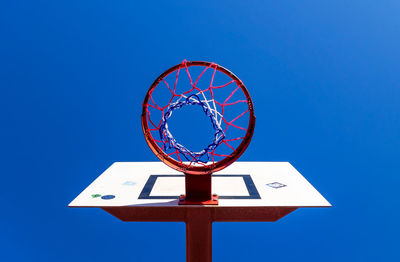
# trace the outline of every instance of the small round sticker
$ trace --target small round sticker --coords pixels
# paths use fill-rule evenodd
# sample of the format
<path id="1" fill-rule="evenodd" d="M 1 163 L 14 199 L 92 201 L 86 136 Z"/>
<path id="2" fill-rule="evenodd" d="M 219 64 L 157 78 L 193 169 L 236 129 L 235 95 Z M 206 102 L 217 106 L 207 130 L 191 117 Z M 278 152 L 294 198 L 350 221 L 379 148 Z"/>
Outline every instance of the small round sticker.
<path id="1" fill-rule="evenodd" d="M 102 199 L 107 200 L 113 199 L 116 197 L 113 195 L 105 195 L 101 197 Z"/>

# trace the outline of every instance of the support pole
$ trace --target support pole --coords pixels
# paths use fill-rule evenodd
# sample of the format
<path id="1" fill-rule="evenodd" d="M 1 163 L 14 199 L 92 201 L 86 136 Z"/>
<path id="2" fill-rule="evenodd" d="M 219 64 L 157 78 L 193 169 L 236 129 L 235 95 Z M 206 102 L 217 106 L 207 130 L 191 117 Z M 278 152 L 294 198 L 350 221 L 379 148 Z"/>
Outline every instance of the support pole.
<path id="1" fill-rule="evenodd" d="M 186 262 L 212 262 L 212 220 L 211 209 L 206 208 L 202 207 L 197 208 L 191 208 L 187 210 L 185 222 L 186 222 Z"/>
<path id="2" fill-rule="evenodd" d="M 212 198 L 211 185 L 211 178 L 212 178 L 211 174 L 199 175 L 193 175 L 185 174 L 185 196 L 187 200 L 194 201 L 206 201 L 211 199 Z"/>
<path id="3" fill-rule="evenodd" d="M 212 174 L 195 175 L 185 174 L 185 195 L 181 195 L 179 199 L 179 205 L 218 205 L 218 196 L 212 194 Z"/>

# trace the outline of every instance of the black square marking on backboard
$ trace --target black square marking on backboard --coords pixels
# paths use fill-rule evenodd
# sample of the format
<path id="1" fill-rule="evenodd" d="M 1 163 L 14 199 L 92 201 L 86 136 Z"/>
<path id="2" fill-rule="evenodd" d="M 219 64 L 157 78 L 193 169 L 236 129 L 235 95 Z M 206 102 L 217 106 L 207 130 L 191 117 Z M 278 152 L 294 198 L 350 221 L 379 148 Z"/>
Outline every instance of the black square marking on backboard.
<path id="1" fill-rule="evenodd" d="M 219 199 L 261 199 L 258 191 L 250 175 L 240 175 L 236 174 L 234 175 L 211 175 L 214 177 L 242 177 L 244 181 L 246 187 L 249 194 L 248 196 L 229 196 L 219 195 Z M 184 175 L 150 175 L 150 176 L 138 198 L 139 199 L 179 199 L 179 196 L 150 196 L 152 190 L 156 182 L 159 177 L 184 177 Z"/>

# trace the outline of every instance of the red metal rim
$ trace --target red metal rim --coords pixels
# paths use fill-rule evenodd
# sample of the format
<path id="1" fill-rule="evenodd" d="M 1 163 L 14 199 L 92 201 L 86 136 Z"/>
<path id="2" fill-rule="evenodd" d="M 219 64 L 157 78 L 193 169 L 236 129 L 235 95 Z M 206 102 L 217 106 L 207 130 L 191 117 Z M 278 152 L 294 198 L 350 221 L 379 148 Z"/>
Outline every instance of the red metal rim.
<path id="1" fill-rule="evenodd" d="M 189 61 L 184 64 L 180 64 L 176 65 L 167 70 L 156 79 L 150 87 L 145 97 L 142 108 L 141 122 L 144 135 L 147 143 L 154 154 L 164 163 L 174 169 L 187 174 L 196 175 L 208 174 L 222 170 L 234 162 L 244 153 L 250 142 L 254 131 L 255 123 L 254 107 L 249 92 L 241 80 L 229 70 L 221 66 L 214 63 L 203 61 Z M 249 109 L 249 123 L 247 129 L 246 134 L 241 143 L 229 156 L 213 164 L 205 166 L 191 166 L 180 162 L 167 155 L 158 145 L 154 140 L 149 130 L 147 118 L 147 105 L 153 91 L 164 78 L 176 70 L 188 66 L 186 67 L 194 66 L 203 66 L 207 67 L 212 66 L 221 72 L 227 75 L 236 82 L 236 84 L 240 87 L 246 98 Z"/>

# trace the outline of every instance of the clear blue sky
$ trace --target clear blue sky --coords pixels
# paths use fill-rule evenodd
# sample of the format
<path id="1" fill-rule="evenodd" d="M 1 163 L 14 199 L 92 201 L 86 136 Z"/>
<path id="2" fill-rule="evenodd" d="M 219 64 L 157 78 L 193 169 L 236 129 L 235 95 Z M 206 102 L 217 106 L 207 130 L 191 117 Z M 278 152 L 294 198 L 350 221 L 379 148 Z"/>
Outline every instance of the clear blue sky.
<path id="1" fill-rule="evenodd" d="M 158 74 L 185 59 L 213 61 L 229 68 L 242 79 L 250 91 L 254 101 L 257 123 L 253 141 L 241 160 L 276 161 L 290 161 L 335 207 L 328 209 L 300 209 L 276 223 L 214 223 L 213 261 L 398 261 L 399 210 L 400 108 L 400 5 L 398 1 L 167 1 L 163 2 L 143 1 L 14 1 L 0 1 L 0 58 L 1 170 L 0 261 L 185 261 L 185 227 L 183 223 L 124 223 L 99 209 L 68 209 L 67 204 L 114 161 L 156 161 L 155 157 L 145 144 L 140 125 L 141 103 L 147 89 Z"/>

